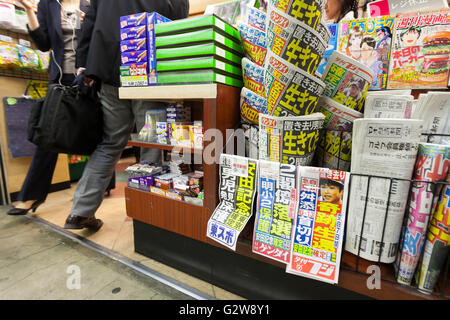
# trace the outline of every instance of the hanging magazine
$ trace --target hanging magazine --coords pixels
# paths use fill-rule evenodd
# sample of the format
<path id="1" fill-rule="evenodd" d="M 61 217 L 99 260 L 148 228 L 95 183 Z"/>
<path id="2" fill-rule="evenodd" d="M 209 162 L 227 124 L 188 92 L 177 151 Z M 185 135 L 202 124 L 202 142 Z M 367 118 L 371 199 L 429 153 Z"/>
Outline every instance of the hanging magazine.
<path id="1" fill-rule="evenodd" d="M 256 189 L 258 166 L 257 160 L 247 158 L 233 155 L 221 154 L 220 159 L 220 166 L 219 173 L 220 177 L 219 194 L 220 203 L 216 208 L 207 224 L 207 236 L 217 242 L 235 251 L 238 236 L 245 226 L 252 214 Z"/>
<path id="2" fill-rule="evenodd" d="M 394 17 L 387 16 L 372 18 L 346 21 L 339 23 L 339 51 L 352 58 L 371 69 L 374 74 L 369 90 L 378 90 L 386 88 L 387 82 L 392 33 L 394 21 Z"/>
<path id="3" fill-rule="evenodd" d="M 337 283 L 338 279 L 343 240 L 349 177 L 350 173 L 341 171 L 309 167 L 298 167 L 298 209 L 295 214 L 291 248 L 291 258 L 286 270 L 287 272 L 330 283 Z"/>
<path id="4" fill-rule="evenodd" d="M 448 85 L 450 65 L 449 61 L 450 41 L 450 9 L 443 9 L 439 11 L 406 14 L 397 16 L 395 21 L 390 64 L 389 70 L 388 89 L 397 89 L 406 88 L 411 89 L 426 88 L 442 88 L 446 89 Z"/>
<path id="5" fill-rule="evenodd" d="M 260 160 L 259 165 L 258 198 L 254 229 L 253 248 L 253 252 L 283 263 L 288 263 L 290 259 L 291 234 L 294 214 L 296 210 L 297 170 L 297 166 L 282 163 Z"/>

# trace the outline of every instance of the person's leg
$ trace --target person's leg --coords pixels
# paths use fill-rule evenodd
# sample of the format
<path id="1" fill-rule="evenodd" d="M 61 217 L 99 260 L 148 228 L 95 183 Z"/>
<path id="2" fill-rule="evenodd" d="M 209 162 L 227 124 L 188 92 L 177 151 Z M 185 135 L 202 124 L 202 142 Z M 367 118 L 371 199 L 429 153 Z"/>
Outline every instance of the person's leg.
<path id="1" fill-rule="evenodd" d="M 149 110 L 162 109 L 165 105 L 164 103 L 151 101 L 133 100 L 132 103 L 133 108 L 133 112 L 135 116 L 135 120 L 137 133 L 144 127 L 145 123 L 145 119 L 146 111 Z M 157 149 L 145 148 L 140 148 L 140 161 L 145 161 L 154 163 L 158 163 L 161 158 L 161 151 Z"/>
<path id="2" fill-rule="evenodd" d="M 104 125 L 104 132 L 103 141 L 99 144 L 87 163 L 82 176 L 77 185 L 74 195 L 74 203 L 65 227 L 70 228 L 74 225 L 73 221 L 81 221 L 80 219 L 76 220 L 70 219 L 72 217 L 93 218 L 103 199 L 105 191 L 109 183 L 116 164 L 120 158 L 121 153 L 126 145 L 134 123 L 134 119 L 130 101 L 126 100 L 119 100 L 118 93 L 118 88 L 103 83 L 101 91 L 101 96 Z"/>

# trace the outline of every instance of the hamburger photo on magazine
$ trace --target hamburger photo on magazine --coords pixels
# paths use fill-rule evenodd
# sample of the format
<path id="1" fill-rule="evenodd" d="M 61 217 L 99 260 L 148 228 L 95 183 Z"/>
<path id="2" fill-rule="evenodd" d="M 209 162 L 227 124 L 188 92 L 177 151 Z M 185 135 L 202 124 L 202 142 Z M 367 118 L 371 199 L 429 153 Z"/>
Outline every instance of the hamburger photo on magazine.
<path id="1" fill-rule="evenodd" d="M 395 21 L 395 31 L 393 37 L 392 47 L 389 71 L 388 88 L 393 89 L 411 88 L 415 89 L 426 88 L 447 88 L 449 80 L 450 64 L 449 65 L 450 51 L 450 9 L 444 9 L 436 11 L 415 14 L 398 15 Z"/>

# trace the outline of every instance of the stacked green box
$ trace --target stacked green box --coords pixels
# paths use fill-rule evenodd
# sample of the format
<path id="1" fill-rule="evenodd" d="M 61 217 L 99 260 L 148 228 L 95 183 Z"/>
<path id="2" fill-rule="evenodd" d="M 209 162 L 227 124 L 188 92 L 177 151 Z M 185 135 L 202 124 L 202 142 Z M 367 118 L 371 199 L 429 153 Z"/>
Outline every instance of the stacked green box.
<path id="1" fill-rule="evenodd" d="M 158 78 L 158 84 L 179 84 L 207 82 L 215 82 L 242 87 L 241 59 L 243 55 L 243 51 L 238 30 L 214 15 L 172 21 L 163 24 L 155 25 L 155 40 Z"/>

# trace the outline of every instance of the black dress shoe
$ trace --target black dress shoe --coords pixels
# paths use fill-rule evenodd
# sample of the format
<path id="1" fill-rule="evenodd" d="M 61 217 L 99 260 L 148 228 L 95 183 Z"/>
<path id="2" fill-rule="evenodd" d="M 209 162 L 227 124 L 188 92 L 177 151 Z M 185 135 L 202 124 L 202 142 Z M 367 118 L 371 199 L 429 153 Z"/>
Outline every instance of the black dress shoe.
<path id="1" fill-rule="evenodd" d="M 32 212 L 35 212 L 39 205 L 40 205 L 45 202 L 43 201 L 45 200 L 37 200 L 29 207 L 31 208 L 24 209 L 18 208 L 14 208 L 10 209 L 7 213 L 9 215 L 23 215 L 27 214 L 29 210 L 32 210 Z"/>
<path id="2" fill-rule="evenodd" d="M 103 224 L 102 220 L 98 219 L 94 217 L 84 217 L 72 215 L 69 215 L 65 222 L 64 229 L 79 229 L 88 228 L 96 231 L 100 229 Z"/>

